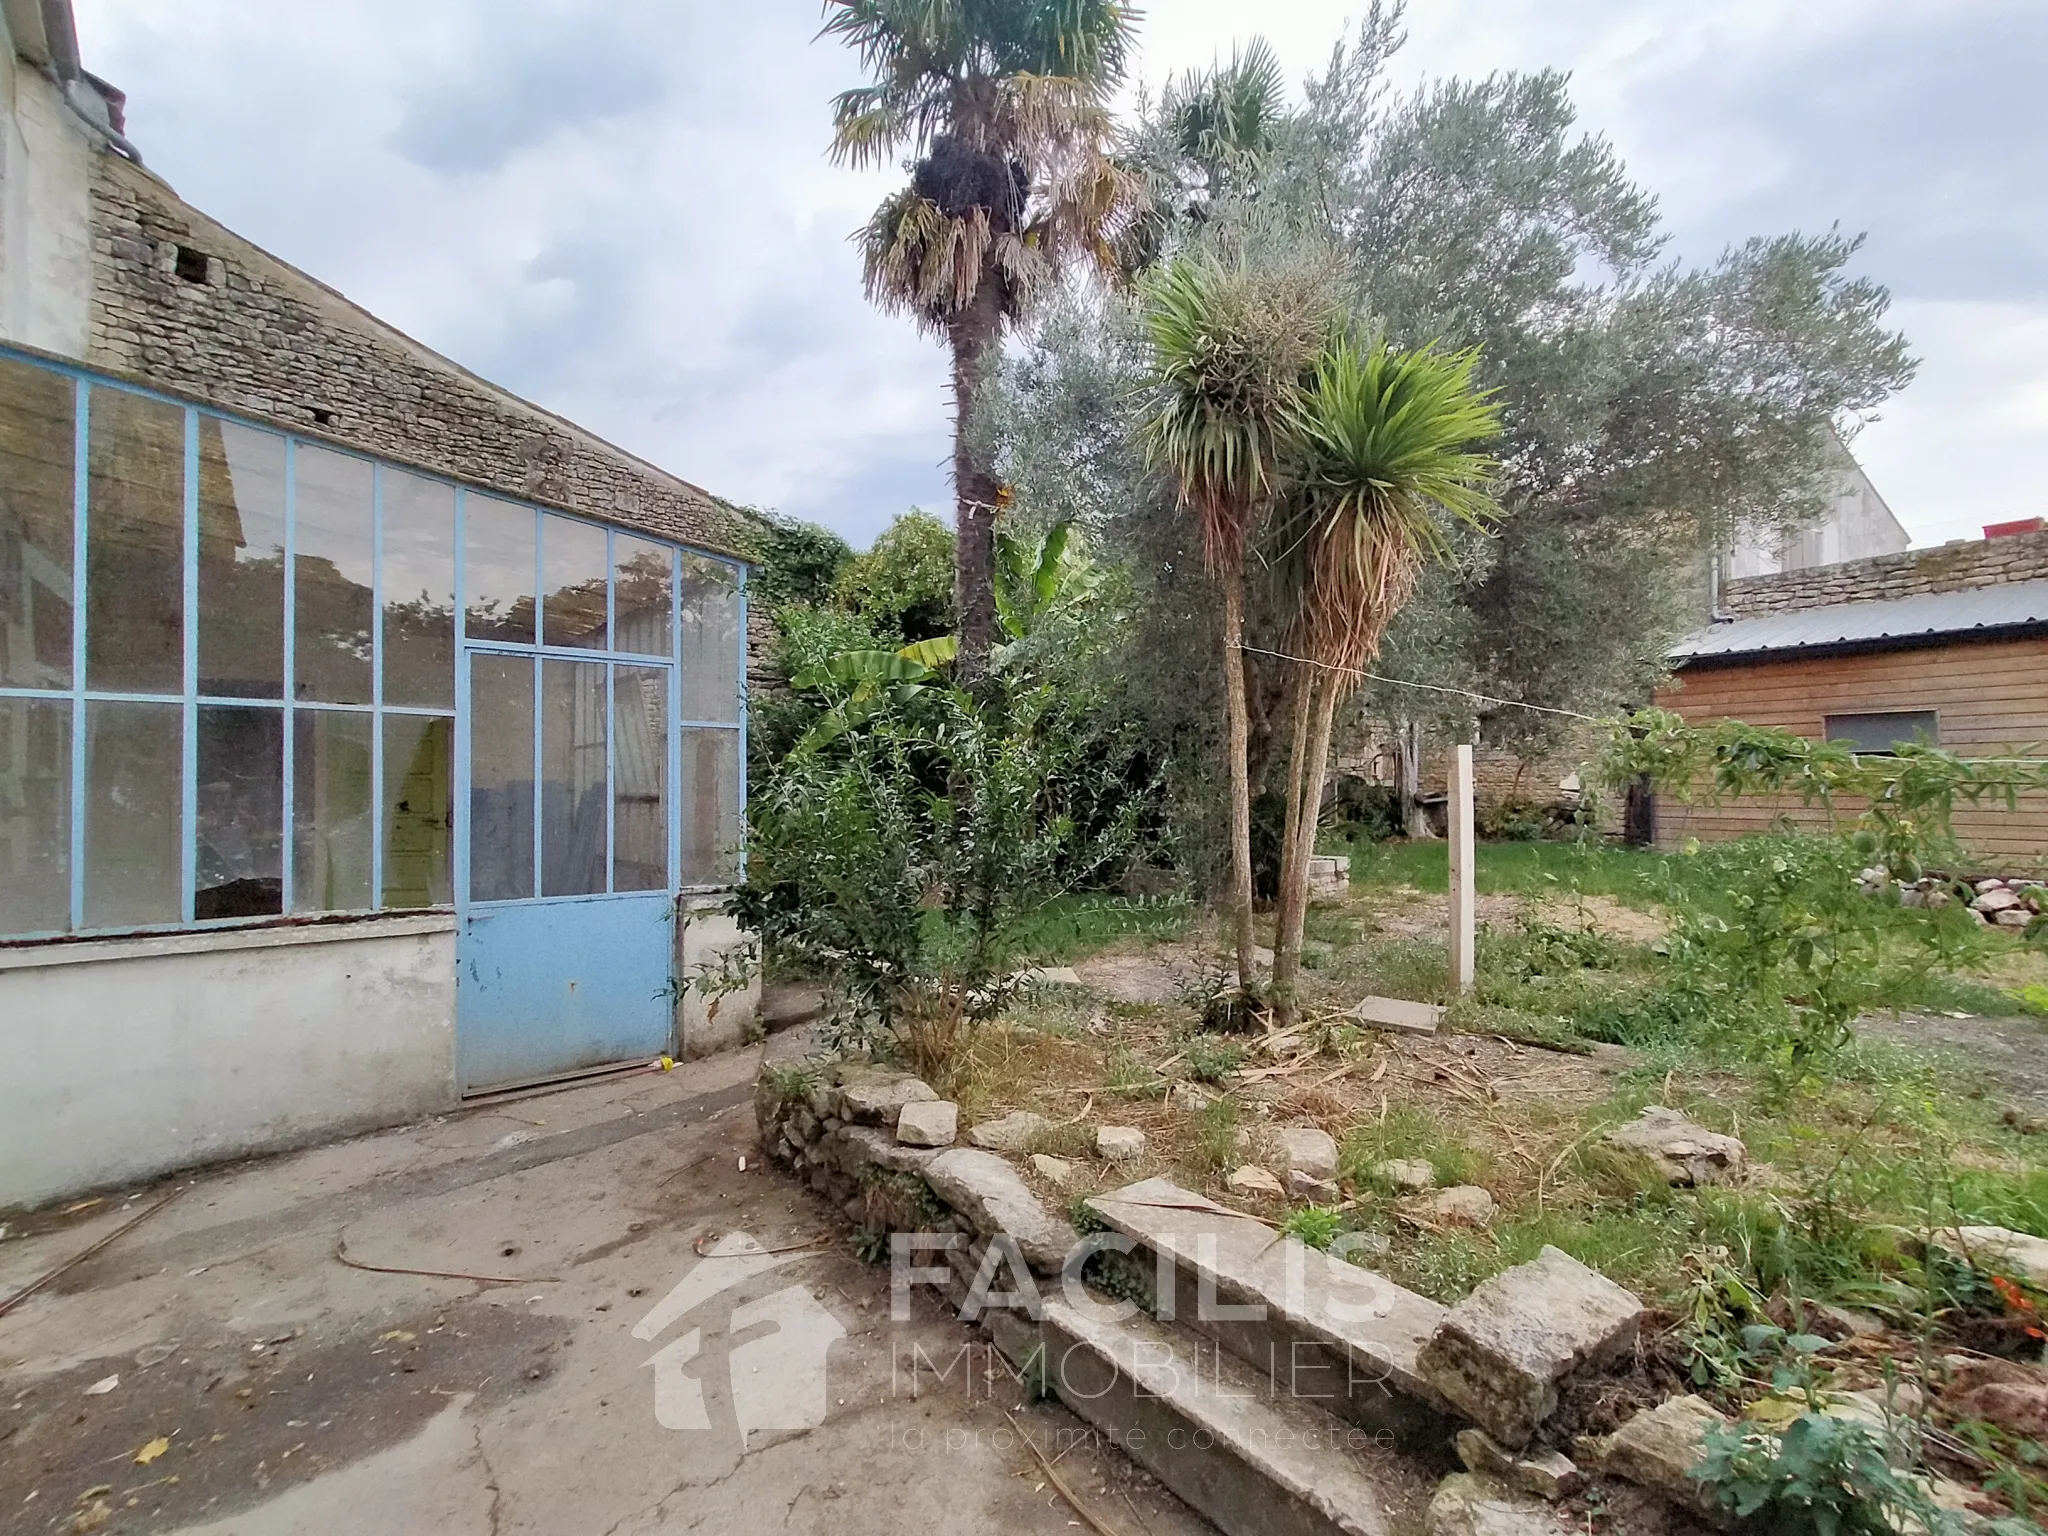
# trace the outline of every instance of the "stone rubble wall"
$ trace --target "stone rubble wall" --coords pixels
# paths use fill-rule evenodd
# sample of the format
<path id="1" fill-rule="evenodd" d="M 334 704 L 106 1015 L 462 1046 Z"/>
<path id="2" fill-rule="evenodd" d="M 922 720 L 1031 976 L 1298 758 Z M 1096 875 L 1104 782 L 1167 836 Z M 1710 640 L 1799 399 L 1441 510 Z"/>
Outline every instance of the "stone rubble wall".
<path id="1" fill-rule="evenodd" d="M 1741 618 L 1789 613 L 1852 602 L 1894 599 L 2048 579 L 2048 531 L 1968 542 L 1762 576 L 1733 579 L 1724 584 L 1719 595 L 1723 612 Z"/>

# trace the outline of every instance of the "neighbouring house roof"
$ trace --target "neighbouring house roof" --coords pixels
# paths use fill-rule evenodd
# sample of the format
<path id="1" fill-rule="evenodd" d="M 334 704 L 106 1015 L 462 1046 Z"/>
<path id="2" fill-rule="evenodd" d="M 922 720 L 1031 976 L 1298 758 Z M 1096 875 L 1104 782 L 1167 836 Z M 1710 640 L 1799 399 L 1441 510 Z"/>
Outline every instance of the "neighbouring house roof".
<path id="1" fill-rule="evenodd" d="M 1878 601 L 1853 602 L 1779 614 L 1717 622 L 1682 639 L 1669 652 L 1674 665 L 1710 664 L 1776 655 L 1808 655 L 1905 648 L 1956 639 L 1993 638 L 2048 631 L 2048 579 Z"/>

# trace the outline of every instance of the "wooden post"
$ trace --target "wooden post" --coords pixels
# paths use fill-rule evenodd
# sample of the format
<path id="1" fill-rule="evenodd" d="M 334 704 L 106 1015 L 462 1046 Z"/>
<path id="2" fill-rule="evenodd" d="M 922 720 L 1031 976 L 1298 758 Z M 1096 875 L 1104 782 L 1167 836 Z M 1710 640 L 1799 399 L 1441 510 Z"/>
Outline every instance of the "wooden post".
<path id="1" fill-rule="evenodd" d="M 1452 752 L 1448 789 L 1447 820 L 1449 839 L 1450 908 L 1451 920 L 1450 955 L 1453 984 L 1458 994 L 1468 993 L 1474 985 L 1476 938 L 1476 892 L 1474 858 L 1475 839 L 1473 747 L 1460 743 Z"/>

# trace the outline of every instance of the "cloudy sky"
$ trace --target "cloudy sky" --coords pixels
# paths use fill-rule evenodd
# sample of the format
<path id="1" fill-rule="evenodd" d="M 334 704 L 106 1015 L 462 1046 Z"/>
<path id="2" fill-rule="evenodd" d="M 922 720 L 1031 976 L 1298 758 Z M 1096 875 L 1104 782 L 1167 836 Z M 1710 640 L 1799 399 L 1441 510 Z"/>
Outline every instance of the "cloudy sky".
<path id="1" fill-rule="evenodd" d="M 459 361 L 724 495 L 820 520 L 861 543 L 908 504 L 948 507 L 945 370 L 939 347 L 865 305 L 848 236 L 894 179 L 836 169 L 825 159 L 828 96 L 856 79 L 849 56 L 818 41 L 816 0 L 74 0 L 87 66 L 129 92 L 131 138 L 186 198 Z M 1572 70 L 1584 125 L 1608 136 L 1662 201 L 1678 254 L 1703 261 L 1745 235 L 1833 224 L 1869 232 L 1860 270 L 1888 285 L 1923 366 L 1918 380 L 1855 445 L 1918 544 L 1972 534 L 1984 522 L 2048 512 L 2040 467 L 2048 458 L 2048 128 L 2034 73 L 2048 53 L 2048 3 L 2011 0 L 1416 0 L 1396 80 L 1553 66 Z M 1152 0 L 1143 28 L 1142 74 L 1156 82 L 1263 30 L 1298 77 L 1318 65 L 1361 7 L 1360 0 Z"/>

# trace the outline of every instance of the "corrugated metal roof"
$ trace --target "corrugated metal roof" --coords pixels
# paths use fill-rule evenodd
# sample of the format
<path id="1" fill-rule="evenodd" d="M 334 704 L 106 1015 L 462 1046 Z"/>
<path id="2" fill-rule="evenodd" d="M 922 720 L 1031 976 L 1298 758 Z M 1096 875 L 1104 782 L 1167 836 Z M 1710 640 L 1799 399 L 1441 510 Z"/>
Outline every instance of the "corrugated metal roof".
<path id="1" fill-rule="evenodd" d="M 2048 625 L 2048 581 L 2033 581 L 1889 600 L 1857 602 L 1713 624 L 1682 639 L 1669 653 L 1675 664 L 1768 654 L 1870 648 L 1952 636 L 1986 635 Z"/>

